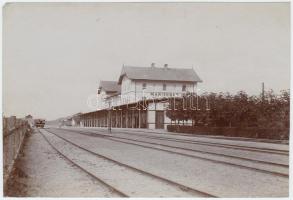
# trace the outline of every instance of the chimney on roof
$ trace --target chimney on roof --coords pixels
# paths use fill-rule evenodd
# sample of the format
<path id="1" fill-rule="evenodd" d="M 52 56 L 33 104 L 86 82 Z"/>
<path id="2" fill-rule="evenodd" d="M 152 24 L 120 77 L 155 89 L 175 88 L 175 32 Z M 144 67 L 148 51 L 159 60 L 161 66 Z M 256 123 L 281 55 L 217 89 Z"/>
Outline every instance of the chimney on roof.
<path id="1" fill-rule="evenodd" d="M 168 68 L 168 64 L 164 64 L 164 69 L 167 69 Z"/>
<path id="2" fill-rule="evenodd" d="M 151 63 L 151 67 L 154 68 L 155 67 L 155 63 Z"/>

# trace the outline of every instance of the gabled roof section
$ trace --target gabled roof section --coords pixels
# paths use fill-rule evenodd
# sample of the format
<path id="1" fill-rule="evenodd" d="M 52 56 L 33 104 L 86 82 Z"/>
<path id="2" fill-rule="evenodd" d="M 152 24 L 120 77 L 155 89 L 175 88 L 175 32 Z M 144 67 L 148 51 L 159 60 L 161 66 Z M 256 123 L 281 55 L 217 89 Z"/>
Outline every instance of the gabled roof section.
<path id="1" fill-rule="evenodd" d="M 103 89 L 104 91 L 109 92 L 115 92 L 120 93 L 121 91 L 121 86 L 119 85 L 118 84 L 116 81 L 100 81 L 99 86 L 99 90 Z"/>
<path id="2" fill-rule="evenodd" d="M 202 82 L 202 81 L 194 70 L 195 69 L 189 68 L 180 68 L 158 67 L 141 67 L 127 66 L 123 66 L 118 82 L 118 84 L 121 84 L 123 77 L 126 76 L 130 79 L 137 80 L 147 80 L 168 81 L 189 82 Z"/>

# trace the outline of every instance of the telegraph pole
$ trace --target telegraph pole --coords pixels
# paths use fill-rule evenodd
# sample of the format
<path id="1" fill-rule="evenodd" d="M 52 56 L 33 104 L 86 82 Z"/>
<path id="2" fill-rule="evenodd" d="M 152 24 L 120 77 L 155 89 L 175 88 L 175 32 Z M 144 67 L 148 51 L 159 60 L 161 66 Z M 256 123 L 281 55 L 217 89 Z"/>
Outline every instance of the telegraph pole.
<path id="1" fill-rule="evenodd" d="M 262 82 L 262 102 L 264 102 L 265 98 L 264 84 L 264 82 Z"/>
<path id="2" fill-rule="evenodd" d="M 111 102 L 109 101 L 108 115 L 108 130 L 111 134 Z"/>
<path id="3" fill-rule="evenodd" d="M 264 83 L 263 81 L 262 83 L 262 90 L 261 97 L 262 95 L 261 99 L 262 98 L 261 104 L 261 108 L 262 114 L 264 112 L 264 108 L 265 98 Z"/>

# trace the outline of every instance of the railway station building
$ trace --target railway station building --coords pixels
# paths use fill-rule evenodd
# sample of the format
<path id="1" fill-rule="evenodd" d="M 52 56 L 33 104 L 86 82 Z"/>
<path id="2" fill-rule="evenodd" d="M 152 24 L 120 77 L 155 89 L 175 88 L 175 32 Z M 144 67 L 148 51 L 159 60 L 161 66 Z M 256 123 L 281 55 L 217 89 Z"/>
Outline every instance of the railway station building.
<path id="1" fill-rule="evenodd" d="M 166 109 L 168 105 L 168 101 L 165 99 L 172 97 L 181 97 L 187 93 L 196 93 L 197 89 L 197 84 L 202 81 L 197 74 L 192 68 L 171 68 L 166 64 L 162 67 L 157 67 L 153 64 L 149 67 L 123 66 L 120 75 L 116 81 L 100 81 L 99 87 L 97 93 L 97 101 L 98 105 L 96 111 L 85 113 L 80 116 L 80 126 L 89 127 L 106 127 L 110 126 L 114 128 L 138 128 L 161 129 L 166 129 L 167 125 L 173 123 L 166 115 Z"/>

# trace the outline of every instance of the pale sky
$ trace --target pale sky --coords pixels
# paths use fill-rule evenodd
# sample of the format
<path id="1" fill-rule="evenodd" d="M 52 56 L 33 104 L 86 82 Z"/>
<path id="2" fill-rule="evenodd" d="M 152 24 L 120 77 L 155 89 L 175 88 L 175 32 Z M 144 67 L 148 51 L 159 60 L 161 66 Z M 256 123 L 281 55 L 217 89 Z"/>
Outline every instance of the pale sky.
<path id="1" fill-rule="evenodd" d="M 290 87 L 290 3 L 284 3 L 107 3 L 8 3 L 3 8 L 3 111 L 6 116 L 14 115 L 22 117 L 28 114 L 49 120 L 70 115 L 79 112 L 92 111 L 87 105 L 87 97 L 95 95 L 100 80 L 118 80 L 122 64 L 137 66 L 149 66 L 154 61 L 158 67 L 168 62 L 170 67 L 193 67 L 203 81 L 199 86 L 202 91 L 213 92 L 221 91 L 234 93 L 242 89 L 250 94 L 259 94 L 261 87 L 261 82 L 265 82 L 266 89 L 270 88 L 277 92 Z"/>

